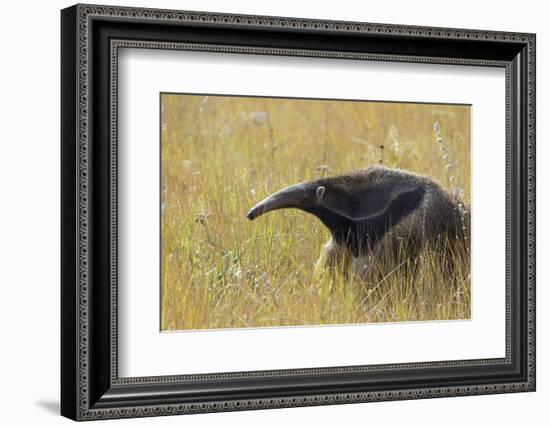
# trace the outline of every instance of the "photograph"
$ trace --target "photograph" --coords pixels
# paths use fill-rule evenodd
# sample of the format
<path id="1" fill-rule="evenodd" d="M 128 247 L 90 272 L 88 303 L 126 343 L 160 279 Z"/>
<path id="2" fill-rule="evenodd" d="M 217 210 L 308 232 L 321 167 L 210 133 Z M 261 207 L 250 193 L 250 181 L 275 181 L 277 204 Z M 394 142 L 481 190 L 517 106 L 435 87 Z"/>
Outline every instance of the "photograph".
<path id="1" fill-rule="evenodd" d="M 471 318 L 470 220 L 471 210 L 471 104 L 388 102 L 377 100 L 310 99 L 208 94 L 160 93 L 160 252 L 161 331 L 359 324 L 422 321 L 467 320 Z"/>

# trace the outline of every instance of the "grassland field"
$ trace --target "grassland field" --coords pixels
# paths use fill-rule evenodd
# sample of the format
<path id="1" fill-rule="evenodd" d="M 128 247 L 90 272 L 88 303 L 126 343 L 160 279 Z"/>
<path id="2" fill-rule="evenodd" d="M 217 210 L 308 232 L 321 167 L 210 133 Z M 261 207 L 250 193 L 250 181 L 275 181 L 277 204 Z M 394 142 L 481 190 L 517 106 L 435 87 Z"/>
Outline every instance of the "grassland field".
<path id="1" fill-rule="evenodd" d="M 458 105 L 333 101 L 162 94 L 161 102 L 161 330 L 177 330 L 429 320 L 465 319 L 470 317 L 470 274 L 469 257 L 465 256 L 462 267 L 451 278 L 434 266 L 434 254 L 427 254 L 422 271 L 394 270 L 378 282 L 360 282 L 350 275 L 315 272 L 314 265 L 329 236 L 327 229 L 314 217 L 297 210 L 285 210 L 250 221 L 245 217 L 249 208 L 271 193 L 288 185 L 378 164 L 409 170 L 432 177 L 470 205 L 470 107 Z"/>

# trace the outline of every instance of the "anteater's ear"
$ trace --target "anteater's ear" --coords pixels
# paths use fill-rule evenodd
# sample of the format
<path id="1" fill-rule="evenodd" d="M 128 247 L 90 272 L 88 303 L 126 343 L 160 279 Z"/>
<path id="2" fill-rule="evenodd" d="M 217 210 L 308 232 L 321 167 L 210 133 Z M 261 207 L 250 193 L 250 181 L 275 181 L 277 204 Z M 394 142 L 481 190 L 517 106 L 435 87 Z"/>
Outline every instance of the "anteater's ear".
<path id="1" fill-rule="evenodd" d="M 316 188 L 316 199 L 317 203 L 320 203 L 325 193 L 325 188 L 324 186 L 320 186 Z"/>

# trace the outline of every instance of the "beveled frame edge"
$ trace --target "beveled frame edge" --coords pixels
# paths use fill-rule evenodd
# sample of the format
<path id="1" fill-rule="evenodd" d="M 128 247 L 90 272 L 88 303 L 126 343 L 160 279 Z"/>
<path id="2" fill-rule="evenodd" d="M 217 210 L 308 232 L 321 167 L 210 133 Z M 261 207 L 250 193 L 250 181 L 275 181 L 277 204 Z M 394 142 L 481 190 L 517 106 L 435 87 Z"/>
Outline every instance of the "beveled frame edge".
<path id="1" fill-rule="evenodd" d="M 409 399 L 535 390 L 535 233 L 535 36 L 531 34 L 507 33 L 488 31 L 420 27 L 284 18 L 112 7 L 78 5 L 65 11 L 62 45 L 64 51 L 76 51 L 73 64 L 63 66 L 63 85 L 70 86 L 62 95 L 62 117 L 63 139 L 62 146 L 63 180 L 74 178 L 73 187 L 62 183 L 62 252 L 63 256 L 62 317 L 65 336 L 72 333 L 75 340 L 74 360 L 66 350 L 62 350 L 62 383 L 75 391 L 72 398 L 67 391 L 62 394 L 62 413 L 74 419 L 85 420 L 101 418 L 125 417 L 299 406 L 400 399 Z M 88 325 L 88 227 L 89 219 L 88 190 L 89 169 L 88 158 L 88 59 L 90 43 L 88 36 L 88 24 L 91 17 L 114 17 L 147 20 L 171 20 L 179 22 L 199 22 L 228 25 L 310 29 L 325 31 L 375 33 L 387 35 L 398 34 L 409 34 L 415 37 L 505 41 L 524 44 L 527 49 L 527 108 L 524 112 L 527 137 L 526 155 L 527 179 L 525 183 L 527 207 L 527 227 L 526 256 L 528 280 L 527 285 L 527 378 L 526 382 L 473 386 L 454 386 L 446 388 L 405 389 L 397 391 L 346 393 L 293 397 L 237 400 L 196 404 L 168 404 L 130 408 L 90 408 L 88 381 L 89 332 Z M 67 105 L 76 103 L 79 109 L 71 114 Z M 65 267 L 76 254 L 78 258 L 75 265 Z M 167 376 L 167 381 L 180 380 L 182 376 Z M 71 291 L 67 289 L 76 282 L 79 285 Z M 74 318 L 73 324 L 67 324 L 66 318 Z M 149 382 L 162 381 L 158 378 L 148 378 Z M 75 100 L 70 95 L 73 90 L 77 95 Z M 116 254 L 116 243 L 111 248 Z M 76 217 L 67 217 L 74 211 Z M 510 175 L 507 163 L 507 180 Z M 77 27 L 71 27 L 76 21 Z"/>
<path id="2" fill-rule="evenodd" d="M 118 340 L 117 317 L 118 303 L 116 291 L 117 285 L 116 263 L 117 259 L 117 245 L 118 201 L 117 173 L 118 139 L 117 123 L 118 111 L 118 56 L 120 48 L 195 51 L 217 53 L 247 54 L 303 57 L 412 63 L 483 66 L 504 68 L 507 90 L 506 98 L 509 98 L 511 68 L 508 62 L 503 61 L 451 59 L 432 57 L 422 58 L 400 55 L 388 55 L 290 49 L 243 47 L 220 45 L 207 45 L 187 43 L 158 42 L 114 39 L 110 41 L 111 81 L 111 167 L 112 171 L 111 200 L 112 243 L 111 248 L 112 282 L 113 294 L 111 300 L 111 324 L 112 334 L 111 383 L 116 384 L 137 384 L 170 383 L 178 381 L 192 382 L 193 381 L 248 378 L 253 377 L 296 376 L 310 374 L 326 374 L 348 372 L 389 371 L 397 369 L 478 366 L 511 363 L 511 353 L 510 281 L 508 275 L 506 286 L 506 346 L 504 358 L 494 358 L 461 360 L 349 366 L 318 368 L 306 368 L 217 373 L 122 378 L 118 377 Z M 506 162 L 508 166 L 511 160 L 509 130 L 506 130 Z M 506 210 L 506 228 L 510 226 L 510 209 Z M 511 192 L 510 181 L 506 181 L 506 194 Z M 506 254 L 511 253 L 509 241 L 507 241 Z M 511 112 L 507 106 L 507 122 Z M 508 195 L 507 202 L 511 202 Z"/>

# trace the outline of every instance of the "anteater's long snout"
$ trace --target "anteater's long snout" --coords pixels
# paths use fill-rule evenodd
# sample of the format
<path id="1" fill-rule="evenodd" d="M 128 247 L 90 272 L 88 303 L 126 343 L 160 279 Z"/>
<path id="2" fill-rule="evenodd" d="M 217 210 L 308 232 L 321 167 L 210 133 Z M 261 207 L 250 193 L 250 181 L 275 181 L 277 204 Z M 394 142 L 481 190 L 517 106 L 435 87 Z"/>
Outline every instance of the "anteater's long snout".
<path id="1" fill-rule="evenodd" d="M 269 196 L 252 207 L 247 214 L 247 219 L 252 220 L 268 212 L 275 210 L 286 208 L 296 208 L 305 207 L 310 201 L 308 185 L 304 183 L 299 183 L 283 189 Z"/>
<path id="2" fill-rule="evenodd" d="M 264 213 L 262 212 L 255 206 L 249 210 L 247 214 L 247 218 L 250 220 L 254 220 L 254 219 Z"/>

